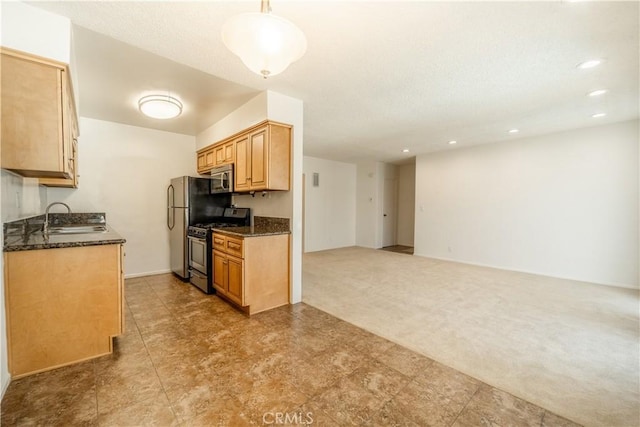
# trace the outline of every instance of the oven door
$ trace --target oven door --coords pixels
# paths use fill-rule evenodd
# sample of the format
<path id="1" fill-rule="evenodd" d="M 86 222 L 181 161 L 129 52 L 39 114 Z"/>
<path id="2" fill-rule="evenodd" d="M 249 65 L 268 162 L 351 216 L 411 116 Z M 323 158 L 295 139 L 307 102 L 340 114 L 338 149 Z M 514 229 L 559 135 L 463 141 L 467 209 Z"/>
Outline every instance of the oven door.
<path id="1" fill-rule="evenodd" d="M 207 248 L 206 239 L 203 239 L 191 236 L 188 236 L 189 256 L 189 267 L 198 271 L 206 276 L 207 272 Z"/>

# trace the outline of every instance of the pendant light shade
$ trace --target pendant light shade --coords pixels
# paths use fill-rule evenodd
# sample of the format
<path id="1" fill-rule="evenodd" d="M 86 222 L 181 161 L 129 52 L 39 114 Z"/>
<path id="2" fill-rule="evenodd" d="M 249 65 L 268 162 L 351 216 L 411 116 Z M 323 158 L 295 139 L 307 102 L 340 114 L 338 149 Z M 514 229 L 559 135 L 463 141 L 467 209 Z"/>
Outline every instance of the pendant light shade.
<path id="1" fill-rule="evenodd" d="M 265 78 L 276 75 L 282 72 L 291 64 L 303 56 L 306 51 L 307 44 L 305 35 L 301 30 L 288 20 L 272 15 L 268 3 L 263 1 L 262 12 L 258 13 L 244 13 L 231 18 L 225 24 L 222 29 L 222 38 L 223 42 L 231 52 L 238 56 L 249 69 Z"/>

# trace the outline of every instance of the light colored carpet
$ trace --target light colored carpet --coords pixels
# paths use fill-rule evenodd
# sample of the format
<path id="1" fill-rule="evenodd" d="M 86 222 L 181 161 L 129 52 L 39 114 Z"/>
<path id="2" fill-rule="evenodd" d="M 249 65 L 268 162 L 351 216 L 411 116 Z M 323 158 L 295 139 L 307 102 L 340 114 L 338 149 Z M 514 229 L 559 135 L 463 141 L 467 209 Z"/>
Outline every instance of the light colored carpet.
<path id="1" fill-rule="evenodd" d="M 640 424 L 639 399 L 639 304 L 638 291 L 443 261 L 369 249 L 353 247 L 305 254 L 303 260 L 303 301 L 311 305 L 452 367 L 460 371 L 575 421 L 590 426 L 636 426 Z"/>

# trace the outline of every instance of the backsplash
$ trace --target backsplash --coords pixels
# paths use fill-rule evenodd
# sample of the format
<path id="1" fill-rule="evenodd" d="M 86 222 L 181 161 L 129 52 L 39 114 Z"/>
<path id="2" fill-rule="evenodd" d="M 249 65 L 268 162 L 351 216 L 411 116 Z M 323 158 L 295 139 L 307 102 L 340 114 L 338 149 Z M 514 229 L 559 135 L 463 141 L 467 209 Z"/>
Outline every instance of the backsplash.
<path id="1" fill-rule="evenodd" d="M 279 229 L 283 230 L 290 231 L 290 218 L 267 217 L 259 216 L 254 216 L 253 223 L 254 227 L 258 228 L 262 227 L 266 228 Z"/>
<path id="2" fill-rule="evenodd" d="M 47 192 L 45 187 L 39 185 L 37 178 L 24 178 L 5 170 L 1 170 L 1 177 L 2 193 L 0 210 L 1 212 L 0 222 L 5 222 L 36 215 L 43 213 L 47 205 Z"/>

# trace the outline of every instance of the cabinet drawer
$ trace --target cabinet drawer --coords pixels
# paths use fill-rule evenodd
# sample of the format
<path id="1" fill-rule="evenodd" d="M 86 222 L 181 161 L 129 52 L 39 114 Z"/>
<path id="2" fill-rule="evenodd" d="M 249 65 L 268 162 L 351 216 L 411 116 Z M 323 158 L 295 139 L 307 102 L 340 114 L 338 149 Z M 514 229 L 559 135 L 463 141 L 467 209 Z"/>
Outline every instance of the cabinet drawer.
<path id="1" fill-rule="evenodd" d="M 237 239 L 229 237 L 226 237 L 225 249 L 224 251 L 229 255 L 235 256 L 240 258 L 244 258 L 243 243 L 242 239 Z"/>
<path id="2" fill-rule="evenodd" d="M 214 233 L 212 237 L 213 245 L 213 249 L 218 251 L 225 252 L 226 252 L 226 237 L 222 235 Z"/>

